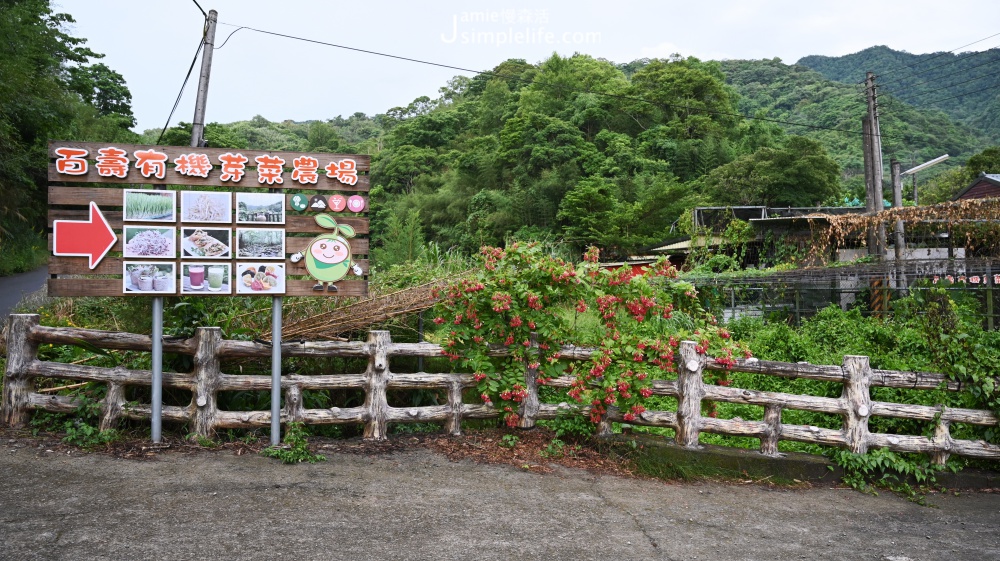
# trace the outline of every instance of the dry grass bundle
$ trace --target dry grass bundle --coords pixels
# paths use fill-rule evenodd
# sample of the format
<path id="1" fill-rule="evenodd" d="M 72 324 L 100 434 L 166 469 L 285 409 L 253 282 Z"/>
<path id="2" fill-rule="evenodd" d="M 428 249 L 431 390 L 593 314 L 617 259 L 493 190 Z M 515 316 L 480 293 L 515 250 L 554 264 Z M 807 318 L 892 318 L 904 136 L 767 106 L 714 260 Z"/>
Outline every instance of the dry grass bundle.
<path id="1" fill-rule="evenodd" d="M 383 295 L 374 294 L 370 297 L 335 309 L 310 316 L 284 325 L 282 332 L 282 339 L 331 340 L 343 340 L 341 335 L 352 331 L 361 330 L 399 316 L 418 312 L 431 307 L 439 300 L 433 296 L 434 288 L 443 288 L 455 280 L 454 276 Z"/>

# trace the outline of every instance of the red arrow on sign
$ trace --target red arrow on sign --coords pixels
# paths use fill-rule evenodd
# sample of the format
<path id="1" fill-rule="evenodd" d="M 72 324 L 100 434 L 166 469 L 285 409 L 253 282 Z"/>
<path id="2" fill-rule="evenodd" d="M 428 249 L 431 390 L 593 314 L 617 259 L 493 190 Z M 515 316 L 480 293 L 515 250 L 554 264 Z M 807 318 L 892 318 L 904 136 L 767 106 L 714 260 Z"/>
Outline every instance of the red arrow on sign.
<path id="1" fill-rule="evenodd" d="M 53 254 L 57 256 L 84 256 L 89 257 L 89 268 L 94 269 L 116 242 L 117 237 L 95 202 L 91 201 L 89 219 L 85 221 L 57 220 L 53 221 Z"/>

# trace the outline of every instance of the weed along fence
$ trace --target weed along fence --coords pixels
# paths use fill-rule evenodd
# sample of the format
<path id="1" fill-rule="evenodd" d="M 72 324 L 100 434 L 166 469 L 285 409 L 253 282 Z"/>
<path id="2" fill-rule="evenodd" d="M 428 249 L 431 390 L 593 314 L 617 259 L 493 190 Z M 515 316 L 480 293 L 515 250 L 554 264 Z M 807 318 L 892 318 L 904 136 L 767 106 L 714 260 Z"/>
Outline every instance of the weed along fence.
<path id="1" fill-rule="evenodd" d="M 951 455 L 1000 460 L 1000 446 L 979 441 L 953 439 L 950 433 L 951 423 L 998 426 L 998 417 L 988 411 L 872 401 L 870 387 L 960 391 L 959 385 L 939 374 L 871 369 L 867 356 L 847 356 L 840 367 L 751 360 L 737 362 L 732 371 L 842 383 L 841 398 L 756 391 L 703 383 L 703 370 L 723 370 L 713 359 L 697 354 L 694 342 L 682 342 L 677 380 L 655 380 L 652 394 L 677 398 L 677 411 L 644 411 L 630 424 L 674 428 L 677 445 L 696 447 L 702 432 L 759 438 L 761 454 L 775 456 L 781 439 L 841 447 L 860 453 L 879 446 L 899 452 L 929 453 L 935 463 L 942 463 Z M 288 375 L 280 377 L 284 401 L 280 421 L 310 424 L 363 424 L 366 439 L 384 440 L 390 423 L 442 422 L 447 433 L 459 435 L 463 419 L 497 418 L 501 412 L 489 405 L 463 402 L 463 390 L 477 385 L 471 374 L 396 373 L 390 370 L 391 357 L 440 357 L 442 347 L 428 343 L 393 343 L 387 331 L 371 331 L 366 342 L 283 342 L 283 357 L 367 357 L 367 368 L 361 373 L 308 376 Z M 126 386 L 150 386 L 151 371 L 98 367 L 41 361 L 36 353 L 40 344 L 85 344 L 105 349 L 150 351 L 151 337 L 136 334 L 41 326 L 37 315 L 12 315 L 9 329 L 7 367 L 3 383 L 2 421 L 6 426 L 23 427 L 31 410 L 71 413 L 79 406 L 73 397 L 33 392 L 34 381 L 39 377 L 107 383 L 106 397 L 102 401 L 101 429 L 114 428 L 121 418 L 149 419 L 151 405 L 125 402 Z M 188 425 L 190 432 L 209 438 L 221 429 L 242 429 L 271 426 L 271 411 L 223 411 L 216 406 L 219 391 L 270 391 L 270 376 L 224 374 L 219 370 L 222 359 L 272 356 L 268 344 L 222 339 L 220 328 L 199 328 L 192 339 L 163 341 L 163 351 L 193 356 L 192 373 L 163 373 L 164 387 L 192 392 L 189 406 L 163 406 L 163 419 Z M 525 383 L 529 395 L 521 402 L 520 427 L 531 428 L 537 420 L 554 418 L 571 410 L 587 416 L 590 407 L 539 403 L 537 373 L 528 368 Z M 363 405 L 349 408 L 305 409 L 303 391 L 359 389 L 366 393 Z M 871 416 L 903 418 L 936 423 L 933 437 L 868 432 Z M 386 390 L 438 389 L 447 391 L 448 404 L 416 407 L 389 407 Z M 702 416 L 703 401 L 742 403 L 764 407 L 763 421 L 717 418 Z M 785 408 L 839 415 L 843 420 L 840 430 L 781 423 Z M 590 349 L 565 347 L 560 355 L 567 360 L 588 360 Z M 621 413 L 610 407 L 599 431 L 610 434 L 612 422 L 623 422 Z M 574 379 L 568 376 L 549 380 L 547 386 L 569 388 Z"/>

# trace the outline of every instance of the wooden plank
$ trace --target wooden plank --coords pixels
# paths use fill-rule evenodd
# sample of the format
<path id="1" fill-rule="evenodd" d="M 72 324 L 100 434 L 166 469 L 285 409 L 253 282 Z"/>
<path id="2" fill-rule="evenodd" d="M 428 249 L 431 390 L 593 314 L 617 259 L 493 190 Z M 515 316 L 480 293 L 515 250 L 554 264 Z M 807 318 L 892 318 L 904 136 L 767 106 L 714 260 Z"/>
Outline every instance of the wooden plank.
<path id="1" fill-rule="evenodd" d="M 37 343 L 62 344 L 75 344 L 82 341 L 104 349 L 125 350 L 150 352 L 152 347 L 152 340 L 150 336 L 146 335 L 118 332 L 66 327 L 52 327 L 35 325 L 30 331 L 30 339 Z M 164 338 L 163 347 L 164 352 L 193 355 L 196 349 L 194 339 L 182 339 Z"/>
<path id="2" fill-rule="evenodd" d="M 133 153 L 137 150 L 144 150 L 153 149 L 167 154 L 168 158 L 171 162 L 178 156 L 192 153 L 205 154 L 217 165 L 219 156 L 226 153 L 240 153 L 250 160 L 249 166 L 254 163 L 255 157 L 263 155 L 278 156 L 286 160 L 286 167 L 291 168 L 293 159 L 303 156 L 315 157 L 324 167 L 328 162 L 349 158 L 356 160 L 358 171 L 369 171 L 371 157 L 368 155 L 309 152 L 269 151 L 229 148 L 214 148 L 210 147 L 194 148 L 187 146 L 142 145 L 100 142 L 89 142 L 58 140 L 50 140 L 48 146 L 48 156 L 52 159 L 56 159 L 55 149 L 62 147 L 81 148 L 88 150 L 87 160 L 94 160 L 99 149 L 113 146 L 128 151 L 130 162 L 134 162 Z"/>
<path id="3" fill-rule="evenodd" d="M 927 421 L 932 421 L 939 418 L 943 421 L 989 426 L 997 426 L 1000 422 L 996 414 L 989 411 L 961 408 L 946 407 L 942 408 L 932 406 L 878 402 L 872 402 L 872 416 L 879 416 L 912 419 Z"/>
<path id="4" fill-rule="evenodd" d="M 108 368 L 85 365 L 40 361 L 34 361 L 28 369 L 31 376 L 84 380 L 99 382 L 113 382 L 126 385 L 149 385 L 151 381 L 152 371 L 127 369 L 123 367 Z M 196 388 L 191 374 L 181 373 L 163 372 L 163 387 L 190 390 Z"/>
<path id="5" fill-rule="evenodd" d="M 286 254 L 290 254 L 305 250 L 309 243 L 314 238 L 305 236 L 297 237 L 286 236 Z M 369 247 L 369 240 L 366 238 L 352 238 L 350 242 L 353 256 L 368 255 Z M 118 239 L 110 251 L 112 253 L 122 253 L 123 249 L 123 241 L 120 233 L 118 233 Z M 48 250 L 51 252 L 53 248 L 52 241 L 52 234 L 48 234 Z M 151 260 L 168 262 L 177 260 L 168 258 L 162 259 L 157 258 Z M 83 257 L 67 257 L 64 259 L 87 259 Z M 149 258 L 128 258 L 135 260 L 149 260 Z M 164 227 L 169 227 L 172 225 L 164 225 Z"/>
<path id="6" fill-rule="evenodd" d="M 711 385 L 705 385 L 705 400 L 749 404 L 761 406 L 774 405 L 779 405 L 784 408 L 832 414 L 842 414 L 846 412 L 840 399 L 806 395 L 801 395 L 776 392 L 768 392 Z"/>
<path id="7" fill-rule="evenodd" d="M 283 183 L 272 185 L 258 183 L 256 171 L 249 169 L 239 182 L 220 181 L 218 168 L 212 170 L 207 178 L 176 174 L 169 167 L 163 179 L 146 178 L 131 166 L 125 178 L 100 176 L 91 164 L 87 173 L 82 175 L 69 175 L 57 172 L 54 162 L 50 163 L 47 175 L 48 182 L 61 183 L 83 183 L 128 184 L 136 188 L 152 185 L 201 186 L 222 186 L 243 191 L 266 189 L 280 189 L 301 192 L 317 191 L 366 192 L 370 191 L 370 176 L 359 174 L 356 185 L 348 185 L 327 177 L 325 172 L 321 172 L 316 184 L 302 184 L 292 180 L 290 170 L 283 173 Z"/>
<path id="8" fill-rule="evenodd" d="M 309 243 L 314 238 L 310 237 L 286 237 L 286 253 L 290 254 L 305 250 Z M 353 256 L 369 255 L 369 240 L 366 238 L 352 238 L 350 243 Z"/>
<path id="9" fill-rule="evenodd" d="M 87 257 L 62 257 L 50 256 L 48 263 L 48 274 L 53 275 L 116 275 L 121 276 L 123 272 L 123 262 L 127 260 L 119 257 L 105 257 L 94 270 L 90 270 Z M 297 263 L 285 262 L 287 275 L 296 276 L 309 276 L 303 261 Z M 366 259 L 359 259 L 354 261 L 361 267 L 364 275 L 368 275 L 370 271 L 370 261 Z M 256 260 L 244 260 L 240 259 L 236 262 L 249 261 L 264 261 Z M 141 259 L 128 259 L 128 261 L 141 261 Z M 176 260 L 165 260 L 164 262 L 173 262 Z M 282 263 L 275 259 L 274 263 Z M 184 261 L 189 263 L 194 261 Z"/>
<path id="10" fill-rule="evenodd" d="M 718 364 L 712 359 L 708 359 L 705 365 L 705 369 L 716 370 L 726 370 L 735 372 L 756 373 L 792 378 L 802 378 L 823 381 L 844 382 L 845 377 L 841 366 L 815 365 L 807 363 L 789 363 L 752 359 L 738 362 L 730 368 Z"/>
<path id="11" fill-rule="evenodd" d="M 112 296 L 153 296 L 149 293 L 122 293 L 122 279 L 105 279 L 56 278 L 48 280 L 48 295 L 55 297 Z M 346 280 L 336 283 L 339 292 L 322 292 L 311 290 L 315 283 L 309 280 L 286 279 L 286 287 L 285 296 L 344 297 L 364 297 L 368 295 L 367 280 Z M 257 295 L 239 294 L 224 294 L 207 292 L 201 296 L 210 297 L 236 296 L 241 297 L 252 297 Z M 269 293 L 260 296 L 271 296 Z"/>
<path id="12" fill-rule="evenodd" d="M 285 223 L 282 227 L 289 233 L 320 233 L 328 231 L 317 224 L 315 220 L 316 214 L 287 214 Z M 87 220 L 89 216 L 89 208 L 82 207 L 78 209 L 62 208 L 49 208 L 48 215 L 48 228 L 52 228 L 53 220 Z M 346 224 L 352 226 L 358 235 L 366 235 L 370 233 L 370 222 L 368 218 L 352 214 L 330 213 L 337 220 L 338 224 Z M 102 212 L 112 229 L 121 230 L 123 223 L 121 210 L 107 210 L 99 203 Z M 181 227 L 200 227 L 205 228 L 234 227 L 254 227 L 249 223 L 216 224 L 190 223 L 179 222 L 169 224 Z M 92 191 L 107 191 L 107 189 L 92 189 Z M 120 194 L 117 205 L 121 206 Z M 49 189 L 61 189 L 57 187 Z M 132 222 L 128 224 L 138 224 Z"/>

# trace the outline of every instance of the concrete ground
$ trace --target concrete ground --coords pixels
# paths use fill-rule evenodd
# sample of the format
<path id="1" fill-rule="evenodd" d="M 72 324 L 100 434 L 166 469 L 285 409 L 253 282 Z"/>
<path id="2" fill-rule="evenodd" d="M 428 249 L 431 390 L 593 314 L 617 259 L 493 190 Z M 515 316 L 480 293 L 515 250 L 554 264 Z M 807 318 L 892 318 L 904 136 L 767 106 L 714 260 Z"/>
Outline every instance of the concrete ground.
<path id="1" fill-rule="evenodd" d="M 758 484 L 678 483 L 605 476 L 561 468 L 543 476 L 514 467 L 455 462 L 426 449 L 368 455 L 329 453 L 326 463 L 287 465 L 253 454 L 238 456 L 231 452 L 165 453 L 143 462 L 62 449 L 42 441 L 4 438 L 0 443 L 0 559 L 189 559 L 512 560 L 529 559 L 820 560 L 1000 560 L 1000 495 L 978 492 L 930 496 L 936 508 L 923 507 L 889 493 L 873 496 L 826 485 L 803 489 L 774 488 Z"/>

